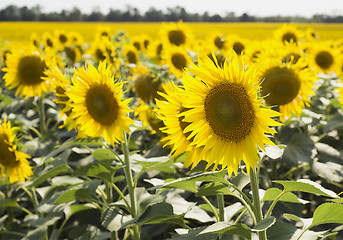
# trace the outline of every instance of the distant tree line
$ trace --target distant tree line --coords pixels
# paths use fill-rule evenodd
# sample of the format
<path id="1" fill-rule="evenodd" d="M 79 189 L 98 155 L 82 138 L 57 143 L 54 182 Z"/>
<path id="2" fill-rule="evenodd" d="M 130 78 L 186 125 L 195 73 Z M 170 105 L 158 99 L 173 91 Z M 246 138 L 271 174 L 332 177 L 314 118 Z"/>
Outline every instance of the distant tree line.
<path id="1" fill-rule="evenodd" d="M 0 21 L 65 21 L 70 22 L 83 21 L 96 22 L 100 21 L 111 22 L 150 22 L 173 21 L 183 20 L 185 22 L 310 22 L 333 23 L 343 23 L 343 15 L 331 16 L 324 14 L 316 14 L 309 18 L 298 16 L 279 16 L 260 17 L 252 16 L 246 13 L 238 16 L 233 12 L 228 12 L 224 15 L 214 14 L 210 15 L 207 11 L 202 14 L 196 13 L 188 13 L 185 8 L 177 6 L 173 8 L 169 8 L 165 11 L 159 10 L 152 7 L 142 14 L 136 7 L 127 6 L 125 10 L 114 9 L 110 8 L 108 13 L 104 14 L 97 8 L 93 9 L 91 13 L 87 14 L 81 12 L 81 10 L 75 7 L 71 10 L 63 10 L 59 12 L 44 13 L 39 5 L 29 8 L 25 6 L 21 7 L 10 5 L 0 10 Z"/>

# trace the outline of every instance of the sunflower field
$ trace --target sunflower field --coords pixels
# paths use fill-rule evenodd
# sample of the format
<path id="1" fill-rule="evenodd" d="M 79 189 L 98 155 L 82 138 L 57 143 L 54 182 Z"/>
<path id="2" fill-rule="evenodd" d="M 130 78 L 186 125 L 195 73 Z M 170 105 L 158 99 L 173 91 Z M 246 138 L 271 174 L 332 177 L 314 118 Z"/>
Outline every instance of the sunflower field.
<path id="1" fill-rule="evenodd" d="M 0 42 L 1 85 L 0 94 L 0 239 L 53 240 L 71 239 L 176 240 L 229 240 L 233 239 L 292 240 L 343 239 L 343 153 L 343 40 L 338 31 L 321 37 L 314 26 L 300 29 L 296 24 L 282 24 L 265 34 L 253 32 L 253 28 L 239 28 L 239 32 L 227 33 L 215 25 L 197 26 L 197 35 L 191 25 L 181 22 L 162 23 L 153 30 L 146 26 L 130 32 L 116 31 L 105 25 L 96 26 L 96 32 L 86 28 L 87 37 L 78 31 L 59 28 L 41 31 L 22 32 L 27 39 L 14 40 L 3 38 Z"/>

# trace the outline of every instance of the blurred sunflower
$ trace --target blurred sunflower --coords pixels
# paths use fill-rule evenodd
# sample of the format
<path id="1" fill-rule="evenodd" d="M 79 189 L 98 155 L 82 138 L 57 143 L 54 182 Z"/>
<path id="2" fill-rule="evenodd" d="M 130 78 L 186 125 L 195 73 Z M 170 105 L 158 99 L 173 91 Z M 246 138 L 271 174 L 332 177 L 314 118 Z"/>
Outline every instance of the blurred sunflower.
<path id="1" fill-rule="evenodd" d="M 299 58 L 297 62 L 293 63 L 293 61 L 285 62 L 281 62 L 279 58 L 271 58 L 262 60 L 257 63 L 257 76 L 260 81 L 262 81 L 261 86 L 261 95 L 264 99 L 267 106 L 278 106 L 282 115 L 280 118 L 283 122 L 286 116 L 290 117 L 292 112 L 295 116 L 300 116 L 303 108 L 308 105 L 309 101 L 310 101 L 309 96 L 314 94 L 313 88 L 316 76 L 310 68 L 308 68 L 308 63 L 303 58 Z"/>
<path id="2" fill-rule="evenodd" d="M 54 36 L 56 41 L 58 45 L 59 50 L 60 49 L 63 49 L 64 46 L 70 42 L 70 40 L 67 32 L 63 30 L 55 30 L 54 32 Z"/>
<path id="3" fill-rule="evenodd" d="M 102 38 L 106 38 L 110 40 L 111 38 L 111 28 L 106 26 L 101 25 L 97 27 L 95 34 L 95 40 L 98 41 L 96 40 L 101 40 Z"/>
<path id="4" fill-rule="evenodd" d="M 185 24 L 181 21 L 180 21 L 176 23 L 169 22 L 171 23 L 164 23 L 162 24 L 162 28 L 160 32 L 160 37 L 164 46 L 172 45 L 175 46 L 189 46 L 191 45 L 194 38 L 190 28 L 189 28 L 187 24 Z"/>
<path id="5" fill-rule="evenodd" d="M 237 35 L 228 35 L 226 38 L 227 45 L 228 49 L 230 49 L 232 48 L 236 53 L 239 57 L 242 54 L 248 44 L 248 40 L 240 37 Z"/>
<path id="6" fill-rule="evenodd" d="M 14 133 L 17 128 L 11 126 L 11 122 L 4 118 L 4 121 L 0 125 L 0 175 L 4 176 L 4 180 L 9 179 L 11 183 L 16 182 L 22 182 L 29 178 L 33 173 L 30 165 L 27 159 L 31 157 L 23 152 L 18 151 L 15 142 L 15 133 Z"/>
<path id="7" fill-rule="evenodd" d="M 123 57 L 128 64 L 136 64 L 136 66 L 139 62 L 139 54 L 136 48 L 131 44 L 128 44 L 123 46 Z"/>
<path id="8" fill-rule="evenodd" d="M 189 55 L 188 54 L 186 49 L 179 47 L 171 46 L 164 49 L 162 60 L 169 66 L 170 70 L 176 77 L 180 77 L 182 75 L 184 68 L 189 67 L 192 61 Z"/>
<path id="9" fill-rule="evenodd" d="M 274 36 L 275 40 L 279 41 L 279 42 L 283 43 L 285 42 L 298 44 L 299 40 L 303 37 L 302 32 L 298 30 L 296 26 L 291 24 L 283 24 L 282 27 L 281 27 L 274 31 Z"/>
<path id="10" fill-rule="evenodd" d="M 26 97 L 34 96 L 38 96 L 42 97 L 43 93 L 50 91 L 50 83 L 44 80 L 45 72 L 48 69 L 47 62 L 49 62 L 44 59 L 48 56 L 40 53 L 32 46 L 22 46 L 24 47 L 12 49 L 10 54 L 6 55 L 6 65 L 8 66 L 2 69 L 6 73 L 4 76 L 5 84 L 11 89 L 16 88 L 16 95 L 20 94 L 22 96 Z"/>
<path id="11" fill-rule="evenodd" d="M 339 73 L 340 69 L 340 54 L 338 49 L 330 46 L 334 43 L 330 42 L 321 42 L 323 43 L 318 43 L 313 45 L 311 49 L 308 52 L 308 58 L 310 62 L 312 67 L 314 67 L 314 68 L 317 73 L 321 72 L 327 74 L 334 71 Z"/>
<path id="12" fill-rule="evenodd" d="M 147 53 L 148 56 L 154 60 L 156 61 L 154 62 L 159 62 L 161 59 L 162 52 L 163 50 L 163 46 L 161 41 L 155 40 L 156 41 L 151 41 L 148 46 Z"/>
<path id="13" fill-rule="evenodd" d="M 63 50 L 63 58 L 66 64 L 70 66 L 82 60 L 80 49 L 73 45 L 66 45 Z"/>
<path id="14" fill-rule="evenodd" d="M 100 38 L 102 39 L 97 39 L 91 43 L 91 47 L 88 49 L 86 53 L 93 57 L 92 60 L 93 58 L 95 62 L 98 63 L 105 60 L 107 56 L 106 55 L 106 38 Z"/>
<path id="15" fill-rule="evenodd" d="M 134 121 L 125 115 L 130 112 L 128 105 L 130 99 L 122 100 L 123 91 L 122 93 L 123 82 L 114 83 L 114 79 L 110 68 L 106 66 L 106 62 L 99 62 L 98 71 L 95 67 L 89 64 L 84 68 L 75 69 L 75 72 L 73 76 L 73 84 L 67 92 L 67 96 L 70 98 L 72 111 L 70 117 L 72 117 L 76 123 L 78 129 L 86 135 L 92 137 L 98 137 L 103 136 L 105 141 L 109 144 L 117 143 L 120 141 L 124 141 L 124 132 L 130 132 L 129 125 Z"/>
<path id="16" fill-rule="evenodd" d="M 319 36 L 317 32 L 312 28 L 307 28 L 305 31 L 305 37 L 307 41 L 315 41 L 319 40 Z"/>
<path id="17" fill-rule="evenodd" d="M 56 48 L 57 44 L 55 39 L 52 34 L 48 32 L 44 32 L 42 36 L 44 48 Z"/>
<path id="18" fill-rule="evenodd" d="M 146 67 L 139 66 L 138 69 L 139 73 L 133 77 L 134 81 L 134 90 L 138 96 L 139 97 L 146 103 L 155 102 L 155 99 L 160 97 L 158 93 L 158 91 L 162 91 L 162 81 L 155 75 L 150 73 Z"/>
<path id="19" fill-rule="evenodd" d="M 222 50 L 227 49 L 227 40 L 225 36 L 222 32 L 217 31 L 213 31 L 212 33 L 211 31 L 207 37 L 207 40 L 210 45 L 210 48 L 215 51 L 216 50 Z"/>
<path id="20" fill-rule="evenodd" d="M 163 121 L 157 117 L 156 112 L 156 106 L 145 102 L 141 100 L 138 105 L 134 109 L 134 114 L 137 119 L 141 121 L 144 126 L 147 126 L 151 128 L 151 133 L 153 134 L 157 133 L 161 135 L 162 133 L 160 129 L 160 128 L 164 127 Z"/>
<path id="21" fill-rule="evenodd" d="M 203 147 L 201 155 L 208 162 L 207 167 L 214 165 L 213 171 L 220 165 L 224 168 L 227 167 L 228 174 L 237 173 L 242 160 L 245 162 L 247 172 L 253 171 L 258 165 L 259 157 L 257 153 L 259 147 L 263 150 L 265 150 L 264 144 L 275 145 L 264 133 L 274 133 L 277 132 L 268 126 L 277 126 L 282 125 L 271 118 L 281 115 L 279 113 L 269 109 L 261 107 L 262 101 L 258 96 L 259 85 L 255 84 L 254 79 L 253 70 L 249 69 L 245 70 L 243 65 L 240 63 L 236 53 L 232 50 L 228 53 L 228 57 L 222 69 L 208 57 L 198 60 L 199 66 L 192 64 L 190 68 L 186 70 L 191 74 L 184 72 L 182 79 L 184 85 L 187 98 L 184 99 L 183 106 L 187 111 L 182 112 L 179 116 L 184 116 L 183 122 L 187 122 L 188 126 L 182 131 L 186 134 L 190 133 L 187 137 L 188 140 L 192 139 L 192 143 L 196 148 Z"/>

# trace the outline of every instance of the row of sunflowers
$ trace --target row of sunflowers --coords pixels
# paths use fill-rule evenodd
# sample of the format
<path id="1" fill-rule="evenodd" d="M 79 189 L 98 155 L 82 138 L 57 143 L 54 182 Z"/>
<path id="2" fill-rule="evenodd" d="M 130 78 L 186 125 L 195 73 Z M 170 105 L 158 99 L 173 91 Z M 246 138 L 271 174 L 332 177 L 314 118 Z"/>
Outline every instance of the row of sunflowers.
<path id="1" fill-rule="evenodd" d="M 342 174 L 333 172 L 332 167 L 325 173 L 326 162 L 317 161 L 326 147 L 334 150 L 337 158 L 335 167 L 341 169 L 343 164 L 339 164 L 341 146 L 338 142 L 341 136 L 343 91 L 340 81 L 343 75 L 343 40 L 322 41 L 312 28 L 302 32 L 294 25 L 285 24 L 274 32 L 274 38 L 260 41 L 213 31 L 204 39 L 196 39 L 187 23 L 164 23 L 156 40 L 147 35 L 127 36 L 124 32 L 112 33 L 105 27 L 99 27 L 92 43 L 84 42 L 80 33 L 60 30 L 32 35 L 26 43 L 1 42 L 2 61 L 1 102 L 0 166 L 2 179 L 2 236 L 14 236 L 30 239 L 51 239 L 72 239 L 94 233 L 94 238 L 129 239 L 183 239 L 191 237 L 195 239 L 218 239 L 235 234 L 248 239 L 255 235 L 262 239 L 271 239 L 281 225 L 271 214 L 278 201 L 304 204 L 301 214 L 309 216 L 318 208 L 317 215 L 342 209 L 341 200 L 336 193 L 342 186 Z M 324 223 L 343 224 L 342 216 L 329 219 L 314 217 L 312 223 L 297 230 L 287 222 L 287 229 L 294 239 L 305 238 L 312 234 L 318 238 L 338 235 L 339 229 L 332 232 L 314 232 L 309 229 Z M 190 223 L 185 214 L 188 210 L 178 212 L 165 210 L 181 201 L 181 195 L 191 191 L 204 201 L 200 216 L 195 214 Z M 72 219 L 71 215 L 96 209 L 101 214 L 100 224 L 80 224 L 79 219 Z M 333 198 L 334 203 L 320 205 L 324 200 L 320 197 L 311 208 L 301 195 L 293 195 L 292 190 Z M 264 202 L 273 201 L 265 215 L 260 207 L 263 197 L 259 197 L 259 176 L 266 176 Z M 225 195 L 237 197 L 243 204 L 230 218 L 226 216 L 231 208 L 224 209 L 225 204 L 239 203 Z M 148 225 L 170 223 L 186 229 L 186 233 L 166 224 L 162 232 L 150 233 Z M 306 177 L 307 181 L 280 183 L 285 189 L 271 188 L 273 180 L 296 180 Z M 177 190 L 183 191 L 174 202 L 168 202 L 171 193 Z M 64 225 L 73 221 L 80 229 L 77 234 Z M 336 191 L 329 190 L 311 181 L 312 177 Z M 244 189 L 250 181 L 251 191 Z M 213 196 L 217 196 L 217 203 L 213 205 Z M 16 234 L 14 229 L 19 226 L 21 230 Z M 301 219 L 288 216 L 292 221 Z M 12 206 L 18 210 L 13 214 Z"/>

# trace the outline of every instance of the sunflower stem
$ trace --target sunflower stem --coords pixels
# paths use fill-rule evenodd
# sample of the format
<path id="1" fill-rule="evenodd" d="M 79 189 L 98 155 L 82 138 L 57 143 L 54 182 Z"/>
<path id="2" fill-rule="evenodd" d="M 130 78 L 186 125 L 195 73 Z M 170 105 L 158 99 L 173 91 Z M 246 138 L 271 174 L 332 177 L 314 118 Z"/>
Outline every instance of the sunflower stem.
<path id="1" fill-rule="evenodd" d="M 218 194 L 217 197 L 218 209 L 219 215 L 219 219 L 220 221 L 224 221 L 224 196 L 222 194 Z"/>
<path id="2" fill-rule="evenodd" d="M 125 134 L 124 132 L 125 137 L 125 141 L 121 144 L 124 155 L 124 164 L 125 162 L 124 169 L 125 175 L 130 198 L 131 211 L 130 211 L 132 218 L 135 218 L 137 215 L 136 201 L 135 194 L 135 189 L 130 166 L 129 151 L 126 132 Z M 133 238 L 134 240 L 138 240 L 140 239 L 139 226 L 134 224 L 133 229 Z"/>
<path id="3" fill-rule="evenodd" d="M 251 187 L 253 198 L 254 211 L 257 223 L 257 224 L 262 221 L 263 218 L 261 208 L 261 204 L 259 196 L 259 191 L 258 176 L 257 170 L 258 169 L 251 169 L 250 174 L 250 179 Z M 259 239 L 262 240 L 266 240 L 266 231 L 263 231 L 259 232 Z"/>
<path id="4" fill-rule="evenodd" d="M 44 104 L 44 93 L 43 96 L 39 98 L 39 105 L 40 121 L 40 130 L 42 135 L 44 135 L 46 131 L 46 118 Z"/>

